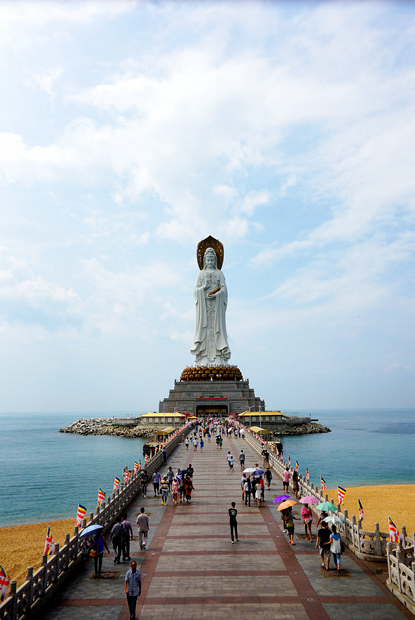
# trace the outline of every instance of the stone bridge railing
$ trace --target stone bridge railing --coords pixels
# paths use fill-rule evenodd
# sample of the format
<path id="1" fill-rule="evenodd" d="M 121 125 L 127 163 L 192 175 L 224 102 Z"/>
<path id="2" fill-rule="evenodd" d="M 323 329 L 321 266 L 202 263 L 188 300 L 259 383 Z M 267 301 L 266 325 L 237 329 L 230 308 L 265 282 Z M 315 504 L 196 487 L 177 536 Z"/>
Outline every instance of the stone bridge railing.
<path id="1" fill-rule="evenodd" d="M 375 531 L 363 530 L 360 521 L 353 515 L 350 521 L 346 508 L 342 514 L 340 504 L 336 504 L 332 498 L 331 503 L 337 505 L 337 511 L 332 513 L 340 515 L 345 519 L 345 523 L 338 526 L 344 544 L 359 558 L 371 561 L 387 562 L 389 576 L 387 582 L 387 586 L 410 611 L 415 615 L 415 572 L 414 539 L 407 535 L 405 525 L 401 529 L 401 544 L 388 542 L 390 537 L 389 532 L 380 532 L 379 523 L 375 523 Z M 262 441 L 259 437 L 244 426 L 245 440 L 260 454 L 265 446 L 270 454 L 270 464 L 277 474 L 282 478 L 285 470 L 289 467 L 292 479 L 293 468 L 279 456 L 273 444 Z M 323 494 L 319 488 L 310 483 L 299 474 L 299 496 L 312 496 L 317 498 L 320 502 L 329 501 L 328 494 Z"/>
<path id="2" fill-rule="evenodd" d="M 88 522 L 85 517 L 81 528 L 75 527 L 73 537 L 66 533 L 64 545 L 60 548 L 59 544 L 55 544 L 54 554 L 50 557 L 43 555 L 40 568 L 35 573 L 33 567 L 28 567 L 25 581 L 18 589 L 15 581 L 11 581 L 8 597 L 0 605 L 0 620 L 25 620 L 38 615 L 40 610 L 45 604 L 56 592 L 80 562 L 81 556 L 79 549 L 79 536 L 83 529 L 88 525 L 98 524 L 103 526 L 104 532 L 109 529 L 140 491 L 140 472 L 131 472 L 131 477 L 129 483 L 122 483 L 107 501 L 103 507 L 97 507 L 95 514 L 91 512 Z M 165 446 L 168 457 L 189 431 L 189 423 L 178 430 Z M 162 451 L 160 450 L 147 462 L 146 469 L 149 476 L 162 465 L 163 461 Z"/>

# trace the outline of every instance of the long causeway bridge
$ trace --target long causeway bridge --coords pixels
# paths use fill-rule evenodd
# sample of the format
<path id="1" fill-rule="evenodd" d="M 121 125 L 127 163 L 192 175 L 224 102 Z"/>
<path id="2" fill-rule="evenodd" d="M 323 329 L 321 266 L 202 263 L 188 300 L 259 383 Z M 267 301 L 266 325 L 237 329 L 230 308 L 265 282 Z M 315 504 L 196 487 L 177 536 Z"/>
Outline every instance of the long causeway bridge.
<path id="1" fill-rule="evenodd" d="M 253 466 L 260 457 L 245 440 L 224 438 L 223 447 L 220 451 L 214 441 L 206 442 L 202 453 L 180 443 L 167 460 L 174 470 L 187 468 L 190 462 L 194 468 L 192 504 L 173 505 L 171 495 L 166 507 L 162 506 L 160 498 L 154 498 L 150 484 L 146 500 L 140 493 L 128 507 L 128 518 L 134 526 L 134 539 L 131 544 L 131 554 L 142 573 L 142 592 L 137 604 L 137 616 L 142 620 L 215 620 L 224 619 L 361 620 L 400 620 L 413 617 L 385 587 L 387 575 L 383 564 L 364 562 L 348 551 L 342 557 L 343 572 L 339 577 L 334 569 L 328 573 L 320 568 L 320 558 L 314 542 L 305 539 L 302 521 L 296 521 L 295 546 L 289 545 L 283 532 L 279 512 L 271 500 L 282 493 L 282 482 L 274 472 L 270 491 L 265 490 L 266 504 L 260 508 L 253 504 L 249 507 L 241 502 L 240 471 L 237 456 L 242 447 L 246 455 L 245 467 Z M 128 620 L 129 614 L 124 588 L 124 578 L 130 562 L 114 565 L 112 554 L 105 554 L 103 566 L 104 579 L 93 579 L 93 561 L 89 560 L 87 572 L 75 574 L 42 614 L 43 620 Z M 140 551 L 135 520 L 143 505 L 150 519 L 150 533 L 146 552 Z M 231 545 L 228 510 L 232 501 L 236 502 L 238 513 L 239 542 Z M 229 471 L 226 456 L 229 449 L 236 458 L 234 473 Z M 299 518 L 301 503 L 293 508 Z"/>

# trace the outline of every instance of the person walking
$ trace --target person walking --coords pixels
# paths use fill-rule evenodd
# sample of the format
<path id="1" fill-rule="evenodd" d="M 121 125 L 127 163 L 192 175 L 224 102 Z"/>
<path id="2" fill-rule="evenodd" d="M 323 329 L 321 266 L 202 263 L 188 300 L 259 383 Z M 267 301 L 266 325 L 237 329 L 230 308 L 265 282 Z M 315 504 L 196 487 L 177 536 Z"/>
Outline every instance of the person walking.
<path id="1" fill-rule="evenodd" d="M 162 452 L 163 462 L 165 466 L 167 463 L 167 453 L 165 448 L 164 447 Z"/>
<path id="2" fill-rule="evenodd" d="M 291 475 L 288 467 L 287 466 L 283 474 L 283 492 L 288 493 L 289 491 L 289 483 L 290 477 Z"/>
<path id="3" fill-rule="evenodd" d="M 185 441 L 186 449 L 187 451 L 189 447 L 189 439 L 187 436 Z"/>
<path id="4" fill-rule="evenodd" d="M 318 531 L 316 544 L 316 548 L 320 547 L 321 567 L 326 569 L 328 572 L 329 568 L 331 551 L 330 550 L 331 543 L 330 532 L 327 522 L 321 521 L 321 527 Z"/>
<path id="5" fill-rule="evenodd" d="M 245 460 L 245 454 L 242 448 L 241 451 L 239 455 L 239 459 L 240 465 L 241 470 L 244 470 Z"/>
<path id="6" fill-rule="evenodd" d="M 191 503 L 191 500 L 192 490 L 194 490 L 194 486 L 193 486 L 191 478 L 188 476 L 187 475 L 185 482 L 185 489 L 186 501 L 187 503 Z"/>
<path id="7" fill-rule="evenodd" d="M 94 578 L 101 578 L 102 566 L 104 547 L 106 548 L 108 553 L 110 553 L 107 543 L 101 531 L 95 536 L 94 541 L 92 548 L 94 561 L 94 571 L 95 569 Z"/>
<path id="8" fill-rule="evenodd" d="M 270 467 L 267 467 L 266 471 L 265 472 L 265 477 L 267 484 L 267 489 L 270 490 L 270 486 L 272 478 L 272 473 Z"/>
<path id="9" fill-rule="evenodd" d="M 148 482 L 148 475 L 146 470 L 144 470 L 141 475 L 141 488 L 143 495 L 144 498 L 146 498 Z"/>
<path id="10" fill-rule="evenodd" d="M 231 541 L 233 545 L 236 537 L 236 542 L 239 542 L 237 524 L 237 511 L 235 507 L 235 502 L 231 502 L 231 508 L 229 508 L 230 525 Z"/>
<path id="11" fill-rule="evenodd" d="M 178 503 L 178 496 L 180 485 L 180 484 L 176 477 L 173 479 L 172 488 L 172 495 L 173 503 L 176 504 Z"/>
<path id="12" fill-rule="evenodd" d="M 173 489 L 172 488 L 172 484 L 174 477 L 174 473 L 171 466 L 170 466 L 167 473 L 167 478 L 169 486 L 169 490 Z"/>
<path id="13" fill-rule="evenodd" d="M 130 620 L 135 620 L 136 616 L 136 605 L 137 599 L 141 594 L 141 572 L 137 569 L 137 565 L 135 561 L 131 561 L 131 569 L 128 570 L 125 577 L 125 588 L 129 610 L 130 616 Z"/>
<path id="14" fill-rule="evenodd" d="M 204 444 L 204 442 L 202 438 L 200 440 L 200 451 L 203 452 Z"/>
<path id="15" fill-rule="evenodd" d="M 245 504 L 246 506 L 248 502 L 249 504 L 249 508 L 251 505 L 251 482 L 249 474 L 246 479 L 244 487 L 245 493 Z"/>
<path id="16" fill-rule="evenodd" d="M 294 516 L 294 515 L 291 508 L 290 507 L 288 515 L 286 515 L 285 520 L 285 524 L 286 528 L 289 538 L 289 544 L 295 546 L 294 537 L 295 528 L 294 525 L 294 520 L 298 520 L 298 518 Z"/>
<path id="17" fill-rule="evenodd" d="M 144 507 L 141 507 L 140 512 L 138 516 L 136 521 L 138 528 L 138 534 L 139 544 L 140 550 L 145 550 L 147 542 L 149 529 L 150 525 L 149 524 L 149 518 L 145 511 Z"/>
<path id="18" fill-rule="evenodd" d="M 110 536 L 110 542 L 112 541 L 114 553 L 114 563 L 120 564 L 121 553 L 123 546 L 123 535 L 124 529 L 121 522 L 121 517 L 118 517 L 117 521 L 112 528 Z"/>
<path id="19" fill-rule="evenodd" d="M 154 497 L 155 497 L 160 493 L 159 489 L 159 485 L 161 477 L 160 471 L 159 473 L 157 468 L 156 470 L 155 468 L 155 472 L 154 472 L 152 477 L 154 492 Z"/>
<path id="20" fill-rule="evenodd" d="M 293 484 L 293 489 L 296 499 L 298 499 L 299 485 L 298 471 L 294 471 L 293 474 L 292 478 Z"/>
<path id="21" fill-rule="evenodd" d="M 245 497 L 245 488 L 246 478 L 246 474 L 243 474 L 242 479 L 241 477 L 241 481 L 242 497 L 242 501 L 244 501 Z"/>
<path id="22" fill-rule="evenodd" d="M 182 475 L 179 482 L 179 499 L 180 503 L 184 502 L 185 500 L 185 477 L 186 476 Z"/>
<path id="23" fill-rule="evenodd" d="M 220 449 L 222 449 L 223 439 L 222 434 L 219 438 L 219 445 Z"/>
<path id="24" fill-rule="evenodd" d="M 122 524 L 124 529 L 123 536 L 123 561 L 130 561 L 130 540 L 133 540 L 133 531 L 132 527 L 131 522 L 127 520 L 127 513 L 122 514 Z"/>
<path id="25" fill-rule="evenodd" d="M 160 487 L 162 499 L 161 504 L 162 505 L 166 506 L 169 492 L 169 484 L 167 478 L 167 476 L 163 476 L 162 481 L 161 479 Z"/>
<path id="26" fill-rule="evenodd" d="M 257 502 L 257 506 L 260 507 L 261 506 L 262 494 L 262 487 L 260 481 L 260 479 L 258 479 L 255 486 L 255 497 Z"/>
<path id="27" fill-rule="evenodd" d="M 301 517 L 303 521 L 305 529 L 305 534 L 306 540 L 312 540 L 312 533 L 311 528 L 313 519 L 313 515 L 311 510 L 308 504 L 304 504 L 301 510 Z"/>
<path id="28" fill-rule="evenodd" d="M 340 535 L 337 531 L 336 527 L 333 523 L 332 528 L 332 532 L 330 536 L 331 541 L 330 550 L 333 555 L 333 559 L 338 572 L 340 571 L 341 557 L 341 540 Z"/>
<path id="29" fill-rule="evenodd" d="M 198 441 L 196 437 L 195 438 L 193 443 L 194 447 L 194 451 L 197 451 L 198 443 Z"/>

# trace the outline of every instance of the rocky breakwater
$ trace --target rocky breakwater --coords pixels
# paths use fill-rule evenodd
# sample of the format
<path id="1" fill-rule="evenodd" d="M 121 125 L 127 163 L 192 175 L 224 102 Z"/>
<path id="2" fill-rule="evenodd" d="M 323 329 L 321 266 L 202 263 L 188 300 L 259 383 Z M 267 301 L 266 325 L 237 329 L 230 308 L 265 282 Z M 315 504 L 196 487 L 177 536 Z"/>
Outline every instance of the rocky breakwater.
<path id="1" fill-rule="evenodd" d="M 133 438 L 136 437 L 153 437 L 157 429 L 153 427 L 140 425 L 140 418 L 113 418 L 93 418 L 89 419 L 85 418 L 77 420 L 59 431 L 63 433 L 73 433 L 83 435 L 107 435 L 129 437 Z"/>
<path id="2" fill-rule="evenodd" d="M 275 434 L 282 435 L 300 435 L 322 433 L 326 433 L 331 432 L 331 429 L 323 425 L 313 422 L 308 423 L 296 425 L 288 425 L 282 428 L 275 432 Z"/>

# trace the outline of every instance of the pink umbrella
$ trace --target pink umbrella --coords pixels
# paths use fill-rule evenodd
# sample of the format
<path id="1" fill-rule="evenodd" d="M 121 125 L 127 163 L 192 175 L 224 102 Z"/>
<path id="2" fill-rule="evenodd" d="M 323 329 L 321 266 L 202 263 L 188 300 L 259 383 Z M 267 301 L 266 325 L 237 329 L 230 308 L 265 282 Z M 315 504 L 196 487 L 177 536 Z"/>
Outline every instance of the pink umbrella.
<path id="1" fill-rule="evenodd" d="M 316 498 L 311 496 L 307 496 L 299 500 L 300 503 L 305 504 L 318 504 L 319 502 L 320 501 Z"/>

